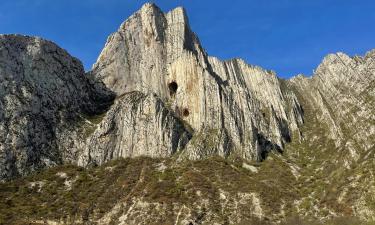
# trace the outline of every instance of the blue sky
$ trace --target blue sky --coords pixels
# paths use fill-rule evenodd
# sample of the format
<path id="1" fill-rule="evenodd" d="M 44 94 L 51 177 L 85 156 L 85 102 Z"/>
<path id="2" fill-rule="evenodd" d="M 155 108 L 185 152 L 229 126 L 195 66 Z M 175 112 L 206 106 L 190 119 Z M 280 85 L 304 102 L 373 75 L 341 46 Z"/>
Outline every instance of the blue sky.
<path id="1" fill-rule="evenodd" d="M 187 10 L 192 29 L 197 33 L 204 47 L 209 54 L 224 59 L 239 57 L 245 59 L 248 63 L 274 70 L 280 77 L 288 77 L 301 73 L 310 75 L 326 54 L 342 51 L 350 55 L 362 55 L 367 51 L 375 47 L 375 1 L 371 0 L 234 0 L 227 1 L 210 0 L 158 0 L 154 1 L 164 12 L 178 6 L 184 6 Z M 0 33 L 15 33 L 40 36 L 53 41 L 81 60 L 85 66 L 86 70 L 90 69 L 104 45 L 108 35 L 117 30 L 118 26 L 134 12 L 140 8 L 145 1 L 127 0 L 0 0 Z"/>

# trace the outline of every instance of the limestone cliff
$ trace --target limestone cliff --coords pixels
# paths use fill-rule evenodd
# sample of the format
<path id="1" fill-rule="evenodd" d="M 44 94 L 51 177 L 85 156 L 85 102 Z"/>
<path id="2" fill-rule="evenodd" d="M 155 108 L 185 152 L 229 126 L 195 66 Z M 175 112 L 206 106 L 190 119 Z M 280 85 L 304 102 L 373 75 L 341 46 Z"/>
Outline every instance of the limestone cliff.
<path id="1" fill-rule="evenodd" d="M 343 153 L 338 157 L 348 166 L 353 162 L 365 157 L 363 154 L 368 154 L 370 149 L 374 148 L 375 132 L 375 101 L 375 62 L 374 50 L 369 52 L 363 57 L 358 56 L 350 57 L 343 53 L 331 54 L 326 57 L 318 67 L 311 78 L 307 78 L 301 75 L 295 77 L 288 81 L 303 102 L 306 109 L 314 112 L 314 116 L 320 123 L 326 127 L 325 134 L 330 139 L 334 141 L 334 148 Z M 309 118 L 310 123 L 313 118 Z M 313 135 L 321 135 L 317 133 Z M 312 139 L 312 136 L 307 139 Z"/>
<path id="2" fill-rule="evenodd" d="M 215 154 L 223 156 L 235 155 L 250 159 L 263 160 L 270 150 L 282 151 L 284 144 L 293 138 L 299 140 L 299 126 L 304 122 L 300 104 L 294 93 L 288 90 L 281 90 L 281 83 L 274 73 L 248 64 L 238 59 L 223 62 L 206 54 L 195 34 L 191 31 L 186 14 L 183 8 L 177 8 L 165 14 L 155 5 L 147 3 L 120 26 L 119 30 L 110 36 L 92 71 L 92 75 L 100 79 L 113 91 L 118 95 L 132 91 L 153 92 L 169 105 L 177 116 L 191 126 L 194 131 L 193 140 L 189 142 L 183 155 L 191 159 L 198 159 L 208 155 Z"/>
<path id="3" fill-rule="evenodd" d="M 134 157 L 138 156 L 161 157 L 168 157 L 183 150 L 191 137 L 191 133 L 179 119 L 165 105 L 158 97 L 153 94 L 143 94 L 139 92 L 129 92 L 116 99 L 114 104 L 100 123 L 96 124 L 97 128 L 87 141 L 87 146 L 81 154 L 79 164 L 84 166 L 88 164 L 100 165 L 110 160 L 122 157 Z"/>
<path id="4" fill-rule="evenodd" d="M 305 124 L 316 120 L 318 125 L 327 129 L 329 139 L 334 141 L 334 148 L 343 149 L 349 153 L 344 163 L 348 166 L 374 146 L 374 117 L 373 110 L 374 85 L 373 52 L 369 52 L 365 57 L 349 57 L 341 53 L 327 56 L 323 61 L 312 78 L 298 76 L 290 80 L 279 79 L 273 72 L 245 63 L 241 58 L 224 61 L 207 55 L 196 36 L 190 29 L 185 10 L 181 7 L 164 14 L 156 5 L 147 3 L 120 26 L 119 30 L 110 36 L 92 71 L 85 75 L 80 62 L 52 43 L 38 38 L 9 35 L 1 36 L 1 107 L 0 111 L 2 179 L 26 174 L 31 171 L 67 162 L 81 165 L 100 164 L 117 157 L 140 156 L 164 157 L 179 153 L 178 158 L 199 159 L 213 155 L 241 158 L 262 161 L 270 151 L 283 152 L 287 142 L 299 143 L 315 139 L 316 131 L 311 137 L 302 131 Z M 305 111 L 315 115 L 306 120 Z M 118 96 L 113 103 L 114 95 Z"/>

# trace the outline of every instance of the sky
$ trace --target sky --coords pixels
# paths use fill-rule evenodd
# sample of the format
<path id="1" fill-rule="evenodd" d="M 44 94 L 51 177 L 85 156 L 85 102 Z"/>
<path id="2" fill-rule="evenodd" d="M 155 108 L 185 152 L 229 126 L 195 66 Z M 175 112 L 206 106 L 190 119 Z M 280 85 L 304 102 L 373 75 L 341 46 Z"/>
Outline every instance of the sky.
<path id="1" fill-rule="evenodd" d="M 242 58 L 250 64 L 273 70 L 281 77 L 286 78 L 299 74 L 311 75 L 326 54 L 342 51 L 350 55 L 363 55 L 369 50 L 375 48 L 375 0 L 369 0 L 214 0 L 157 0 L 152 1 L 164 11 L 168 11 L 178 6 L 183 6 L 187 11 L 191 28 L 198 36 L 203 46 L 209 54 L 224 60 L 232 58 Z M 8 34 L 12 33 L 39 36 L 54 42 L 82 61 L 86 70 L 90 69 L 95 62 L 105 43 L 108 35 L 116 31 L 121 23 L 148 1 L 138 0 L 0 0 L 0 34 Z"/>

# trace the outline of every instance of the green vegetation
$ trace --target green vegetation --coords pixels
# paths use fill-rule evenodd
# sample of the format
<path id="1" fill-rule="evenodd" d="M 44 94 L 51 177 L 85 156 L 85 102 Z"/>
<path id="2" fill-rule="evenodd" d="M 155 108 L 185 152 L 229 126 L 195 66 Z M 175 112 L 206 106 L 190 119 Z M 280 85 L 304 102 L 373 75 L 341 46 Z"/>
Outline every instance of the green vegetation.
<path id="1" fill-rule="evenodd" d="M 322 221 L 311 219 L 302 219 L 298 217 L 291 217 L 287 219 L 286 220 L 286 221 L 281 223 L 281 225 L 375 225 L 375 222 L 363 222 L 358 219 L 359 218 L 351 217 L 340 217 L 331 219 L 326 221 Z"/>
<path id="2" fill-rule="evenodd" d="M 102 112 L 104 113 L 92 115 L 84 114 L 83 113 L 82 118 L 78 123 L 83 135 L 83 139 L 89 138 L 88 137 L 92 134 L 93 134 L 96 129 L 98 124 L 100 124 L 106 115 L 107 112 Z"/>
<path id="3" fill-rule="evenodd" d="M 354 216 L 358 214 L 360 210 L 375 212 L 375 209 L 372 198 L 374 191 L 373 175 L 369 170 L 375 169 L 373 160 L 363 160 L 365 156 L 371 158 L 370 151 L 359 153 L 359 160 L 355 161 L 349 156 L 350 154 L 347 149 L 341 147 L 330 138 L 330 131 L 325 122 L 320 121 L 319 116 L 320 112 L 315 111 L 304 97 L 295 90 L 296 95 L 304 107 L 304 113 L 305 123 L 302 128 L 303 140 L 295 141 L 286 145 L 284 157 L 290 164 L 299 168 L 300 176 L 298 180 L 301 201 L 299 204 L 299 215 L 309 216 L 312 217 L 317 215 L 323 218 L 331 218 L 333 213 L 340 217 L 344 217 L 340 223 L 338 219 L 329 222 L 325 220 L 323 224 L 365 224 L 367 223 L 354 222 Z M 350 140 L 355 149 L 360 149 L 360 145 L 349 139 L 354 135 L 353 130 L 342 121 L 339 125 L 344 135 L 349 140 L 343 140 L 341 144 Z M 313 221 L 310 223 L 306 222 L 302 223 L 290 223 L 293 224 L 322 224 Z M 331 115 L 335 115 L 327 102 L 325 103 Z M 356 206 L 361 198 L 362 204 Z"/>
<path id="4" fill-rule="evenodd" d="M 220 138 L 220 130 L 218 129 L 208 129 L 210 130 L 205 130 L 198 132 L 195 133 L 191 140 L 191 144 L 194 146 L 209 150 L 215 149 L 217 146 L 218 141 Z"/>
<path id="5" fill-rule="evenodd" d="M 0 224 L 23 224 L 27 221 L 48 219 L 52 220 L 73 221 L 94 221 L 99 219 L 120 202 L 124 204 L 123 210 L 128 210 L 134 198 L 139 198 L 147 202 L 168 205 L 177 204 L 192 208 L 198 202 L 207 199 L 207 209 L 217 215 L 219 221 L 226 221 L 230 216 L 230 207 L 223 205 L 222 193 L 236 205 L 243 218 L 241 224 L 272 224 L 272 222 L 289 218 L 285 224 L 320 224 L 302 217 L 305 222 L 295 223 L 289 222 L 298 220 L 292 215 L 299 215 L 294 200 L 299 199 L 313 191 L 304 189 L 290 171 L 289 167 L 282 156 L 275 154 L 270 154 L 269 159 L 261 163 L 246 162 L 258 168 L 259 172 L 252 172 L 242 166 L 244 161 L 238 158 L 227 160 L 220 157 L 213 157 L 205 160 L 193 161 L 182 161 L 178 162 L 173 159 L 156 159 L 146 158 L 122 159 L 116 160 L 99 167 L 88 169 L 68 165 L 54 168 L 20 179 L 0 185 Z M 250 213 L 254 210 L 251 198 L 247 200 L 242 195 L 247 193 L 258 196 L 264 217 L 260 220 Z M 306 198 L 300 206 L 300 210 L 310 210 L 312 202 Z M 175 218 L 177 213 L 170 209 L 170 215 L 163 215 L 169 218 Z M 245 201 L 243 205 L 233 201 Z M 310 181 L 313 188 L 316 181 Z M 304 178 L 304 184 L 308 184 L 308 180 Z M 324 224 L 342 224 L 325 222 Z"/>
<path id="6" fill-rule="evenodd" d="M 101 123 L 101 122 L 104 118 L 105 117 L 107 112 L 103 112 L 103 113 L 92 115 L 84 114 L 83 117 L 91 123 L 96 125 L 100 123 Z"/>
<path id="7" fill-rule="evenodd" d="M 74 218 L 85 219 L 91 218 L 98 219 L 119 201 L 124 202 L 131 201 L 131 198 L 140 197 L 149 202 L 155 202 L 165 204 L 170 204 L 176 202 L 190 206 L 200 200 L 202 195 L 209 200 L 209 208 L 222 217 L 226 216 L 219 201 L 220 190 L 234 196 L 238 193 L 245 193 L 250 192 L 259 193 L 262 199 L 267 199 L 263 204 L 270 208 L 269 212 L 279 209 L 280 203 L 273 200 L 287 197 L 294 198 L 289 192 L 294 187 L 287 181 L 274 181 L 268 175 L 276 168 L 280 172 L 280 176 L 290 176 L 272 163 L 261 165 L 266 173 L 257 175 L 241 167 L 236 166 L 230 162 L 219 157 L 210 159 L 199 161 L 190 161 L 180 162 L 178 166 L 174 160 L 142 158 L 117 160 L 102 166 L 86 170 L 73 166 L 63 166 L 47 170 L 29 177 L 0 185 L 0 222 L 5 223 L 12 221 L 26 221 L 30 218 L 37 219 L 61 219 L 66 220 Z M 163 171 L 157 170 L 157 164 L 164 163 L 166 167 Z M 70 187 L 66 185 L 67 181 L 72 182 Z M 280 190 L 279 186 L 287 186 Z M 255 182 L 259 179 L 263 182 Z"/>

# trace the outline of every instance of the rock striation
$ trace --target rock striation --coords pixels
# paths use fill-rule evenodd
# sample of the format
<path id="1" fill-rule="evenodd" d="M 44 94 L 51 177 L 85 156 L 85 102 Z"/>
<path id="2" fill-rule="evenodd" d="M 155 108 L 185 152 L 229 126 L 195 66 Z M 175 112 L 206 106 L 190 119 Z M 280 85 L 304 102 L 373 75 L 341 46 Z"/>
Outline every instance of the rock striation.
<path id="1" fill-rule="evenodd" d="M 165 14 L 156 5 L 147 3 L 120 26 L 119 30 L 110 36 L 92 71 L 93 76 L 103 81 L 107 87 L 118 95 L 134 91 L 147 92 L 153 92 L 169 105 L 177 116 L 191 126 L 194 131 L 193 140 L 189 142 L 183 155 L 191 159 L 198 159 L 208 155 L 217 154 L 223 156 L 236 155 L 248 159 L 263 160 L 270 150 L 282 151 L 285 144 L 293 138 L 299 139 L 299 127 L 303 122 L 303 116 L 299 102 L 295 95 L 290 90 L 281 90 L 282 83 L 273 72 L 267 71 L 255 66 L 248 65 L 243 60 L 237 59 L 222 62 L 216 58 L 208 56 L 202 47 L 196 35 L 191 31 L 184 8 L 177 8 Z"/>
<path id="2" fill-rule="evenodd" d="M 362 154 L 374 147 L 375 133 L 375 115 L 374 111 L 375 87 L 375 64 L 374 49 L 363 57 L 359 56 L 351 57 L 343 53 L 331 54 L 325 57 L 310 79 L 301 75 L 292 78 L 288 82 L 300 97 L 299 99 L 304 102 L 305 108 L 313 112 L 316 119 L 326 127 L 326 134 L 330 139 L 334 141 L 334 147 L 346 152 L 339 157 L 345 159 L 345 165 L 349 166 L 354 161 L 360 159 Z"/>
<path id="3" fill-rule="evenodd" d="M 76 122 L 82 114 L 92 114 L 105 108 L 105 103 L 111 100 L 111 92 L 104 89 L 104 86 L 97 85 L 86 77 L 82 66 L 79 60 L 71 56 L 64 50 L 50 42 L 39 38 L 16 35 L 0 35 L 0 180 L 25 175 L 40 169 L 64 163 L 70 163 L 76 160 L 81 142 L 74 133 Z"/>
<path id="4" fill-rule="evenodd" d="M 84 166 L 89 164 L 100 165 L 113 159 L 119 158 L 143 156 L 156 157 L 168 157 L 183 150 L 191 137 L 190 131 L 185 127 L 184 123 L 175 116 L 155 94 L 144 94 L 140 92 L 132 92 L 124 94 L 116 99 L 114 104 L 100 123 L 98 123 L 95 132 L 86 140 L 87 146 L 81 156 L 79 164 Z"/>

